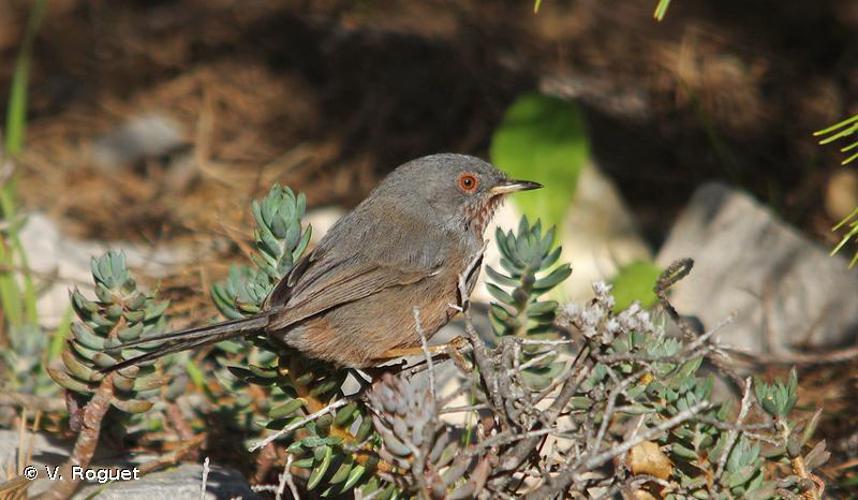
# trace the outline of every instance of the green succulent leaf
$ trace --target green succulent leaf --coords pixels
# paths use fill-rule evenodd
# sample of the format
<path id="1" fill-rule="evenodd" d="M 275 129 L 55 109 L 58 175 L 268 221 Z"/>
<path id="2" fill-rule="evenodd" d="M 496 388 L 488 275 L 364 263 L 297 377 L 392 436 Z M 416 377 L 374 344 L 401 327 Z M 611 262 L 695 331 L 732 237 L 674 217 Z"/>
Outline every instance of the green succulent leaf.
<path id="1" fill-rule="evenodd" d="M 767 384 L 759 378 L 755 379 L 754 387 L 757 400 L 765 411 L 774 417 L 783 418 L 791 412 L 797 401 L 797 374 L 795 368 L 793 368 L 786 383 L 779 381 L 772 384 Z"/>
<path id="2" fill-rule="evenodd" d="M 314 453 L 314 460 L 313 469 L 308 479 L 307 485 L 307 489 L 311 490 L 315 489 L 321 481 L 330 466 L 333 456 L 333 448 L 330 446 L 323 446 L 316 449 Z"/>
<path id="3" fill-rule="evenodd" d="M 78 290 L 72 291 L 70 301 L 79 321 L 69 324 L 71 334 L 66 341 L 66 348 L 60 354 L 61 363 L 47 370 L 52 379 L 63 388 L 88 398 L 108 376 L 101 370 L 115 365 L 121 358 L 119 352 L 107 350 L 130 340 L 160 333 L 166 325 L 164 314 L 170 304 L 140 290 L 127 268 L 125 255 L 121 252 L 110 251 L 92 260 L 90 267 L 98 300 L 89 300 Z M 159 389 L 170 380 L 162 373 L 153 375 L 155 368 L 127 367 L 109 376 L 115 390 L 109 404 L 126 413 L 141 414 L 153 406 L 153 398 L 160 397 Z M 146 353 L 146 345 L 136 348 L 123 350 L 121 356 L 132 356 Z M 159 367 L 171 363 L 168 359 L 158 363 Z"/>

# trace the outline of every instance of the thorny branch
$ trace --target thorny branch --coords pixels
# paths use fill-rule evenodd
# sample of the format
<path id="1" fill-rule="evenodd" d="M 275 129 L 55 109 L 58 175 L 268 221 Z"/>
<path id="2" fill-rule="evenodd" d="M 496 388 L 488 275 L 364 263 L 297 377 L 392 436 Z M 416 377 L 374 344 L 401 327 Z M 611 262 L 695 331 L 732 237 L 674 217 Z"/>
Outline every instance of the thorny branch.
<path id="1" fill-rule="evenodd" d="M 674 417 L 643 433 L 634 439 L 619 444 L 604 452 L 591 456 L 586 455 L 578 460 L 580 464 L 573 468 L 565 470 L 559 475 L 550 477 L 540 488 L 530 493 L 529 497 L 536 499 L 551 498 L 563 492 L 574 481 L 580 482 L 583 472 L 591 471 L 603 465 L 609 461 L 625 453 L 642 442 L 650 440 L 670 429 L 692 418 L 709 406 L 709 402 L 701 402 L 696 405 L 683 411 Z"/>
<path id="2" fill-rule="evenodd" d="M 684 334 L 684 343 L 665 338 L 647 312 L 635 307 L 614 316 L 612 300 L 605 285 L 594 285 L 597 299 L 583 308 L 573 308 L 557 319 L 558 329 L 573 338 L 543 339 L 506 337 L 490 346 L 476 329 L 468 308 L 466 272 L 459 279 L 460 306 L 475 371 L 462 374 L 473 382 L 464 385 L 475 397 L 468 406 L 445 407 L 447 399 L 438 392 L 432 379 L 429 386 L 436 414 L 475 413 L 481 417 L 476 428 L 459 429 L 470 436 L 453 462 L 440 462 L 436 451 L 450 440 L 443 428 L 431 424 L 421 428 L 421 446 L 402 438 L 400 452 L 411 457 L 405 464 L 414 474 L 411 480 L 401 479 L 398 485 L 412 484 L 423 497 L 435 497 L 453 486 L 449 478 L 470 474 L 469 489 L 456 489 L 480 497 L 512 498 L 525 494 L 534 498 L 563 497 L 595 487 L 614 492 L 652 488 L 690 492 L 669 475 L 632 472 L 620 466 L 611 474 L 604 469 L 648 441 L 667 438 L 679 429 L 694 429 L 704 424 L 724 434 L 722 451 L 711 458 L 715 481 L 710 492 L 730 490 L 719 483 L 735 466 L 740 438 L 772 443 L 780 441 L 771 435 L 773 420 L 747 423 L 753 404 L 750 379 L 745 379 L 741 405 L 735 419 L 726 421 L 712 413 L 717 407 L 704 395 L 702 400 L 691 398 L 671 411 L 657 395 L 647 396 L 647 389 L 653 381 L 663 385 L 690 375 L 685 370 L 703 358 L 725 360 L 723 350 L 712 338 L 726 322 L 697 335 L 669 303 L 666 291 L 689 272 L 693 263 L 688 259 L 668 267 L 655 288 L 662 309 Z M 578 348 L 547 387 L 534 389 L 524 383 L 520 374 L 555 354 L 543 351 L 522 361 L 523 347 Z M 629 336 L 647 333 L 649 345 L 618 347 L 618 339 L 631 343 Z M 397 418 L 412 421 L 408 416 L 387 417 L 385 431 L 390 435 L 398 425 Z M 622 422 L 637 422 L 634 431 L 624 437 Z M 426 363 L 434 380 L 434 363 L 426 349 Z M 382 433 L 382 446 L 396 448 Z M 480 468 L 478 480 L 473 480 L 478 463 Z M 419 331 L 419 316 L 415 310 L 415 322 Z"/>
<path id="3" fill-rule="evenodd" d="M 252 445 L 249 449 L 250 453 L 262 448 L 270 443 L 275 441 L 283 436 L 300 428 L 309 422 L 314 421 L 325 415 L 333 412 L 361 396 L 360 394 L 344 397 L 333 402 L 321 409 L 283 428 Z"/>

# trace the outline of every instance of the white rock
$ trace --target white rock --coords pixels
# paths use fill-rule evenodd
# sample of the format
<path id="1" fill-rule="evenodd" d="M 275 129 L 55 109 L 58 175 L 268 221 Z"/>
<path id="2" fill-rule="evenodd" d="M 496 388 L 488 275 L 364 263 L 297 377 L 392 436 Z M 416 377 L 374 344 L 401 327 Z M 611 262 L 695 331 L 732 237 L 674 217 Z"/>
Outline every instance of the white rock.
<path id="1" fill-rule="evenodd" d="M 174 151 L 187 142 L 181 125 L 175 120 L 158 112 L 154 112 L 134 117 L 102 136 L 96 139 L 92 145 L 92 156 L 96 165 L 105 168 L 113 168 L 135 162 L 141 159 L 157 157 Z"/>
<path id="2" fill-rule="evenodd" d="M 201 495 L 203 466 L 196 464 L 182 464 L 177 467 L 145 475 L 138 475 L 139 479 L 114 482 L 106 485 L 95 482 L 83 482 L 73 498 L 78 499 L 90 498 L 96 494 L 98 499 L 137 500 L 215 499 L 240 497 L 248 500 L 259 498 L 250 488 L 247 482 L 237 471 L 212 464 L 206 482 L 207 486 L 205 495 Z M 43 493 L 52 486 L 48 471 L 53 474 L 54 468 L 63 464 L 69 455 L 74 444 L 70 441 L 59 441 L 43 434 L 26 432 L 23 439 L 24 450 L 32 458 L 23 465 L 36 467 L 37 477 L 29 486 L 28 493 L 31 498 Z M 0 429 L 0 482 L 5 481 L 6 465 L 16 465 L 16 453 L 21 443 L 19 431 Z M 136 466 L 156 458 L 129 454 L 121 459 L 103 457 L 104 450 L 98 449 L 91 469 L 116 468 L 131 470 Z"/>
<path id="3" fill-rule="evenodd" d="M 679 313 L 699 316 L 706 328 L 711 328 L 735 312 L 735 320 L 717 334 L 724 343 L 756 353 L 780 353 L 796 345 L 829 346 L 852 342 L 858 327 L 858 274 L 847 269 L 847 262 L 840 256 L 828 256 L 828 249 L 808 239 L 776 217 L 773 213 L 746 194 L 715 182 L 699 188 L 674 226 L 656 261 L 664 266 L 679 258 L 692 257 L 696 264 L 690 275 L 675 286 L 671 299 Z"/>
<path id="4" fill-rule="evenodd" d="M 82 500 L 96 493 L 99 500 L 155 500 L 208 499 L 216 500 L 238 498 L 245 500 L 262 498 L 252 491 L 246 480 L 236 470 L 212 465 L 206 479 L 206 490 L 204 494 L 201 493 L 203 465 L 186 463 L 174 468 L 145 475 L 138 480 L 121 481 L 113 482 L 106 487 L 98 484 L 87 484 L 73 498 Z"/>
<path id="5" fill-rule="evenodd" d="M 171 246 L 163 244 L 151 247 L 125 242 L 116 242 L 108 243 L 75 239 L 62 234 L 54 222 L 43 215 L 36 213 L 29 215 L 20 235 L 30 268 L 38 275 L 56 276 L 52 283 L 39 297 L 37 305 L 42 325 L 49 328 L 56 326 L 69 305 L 68 290 L 76 286 L 83 290 L 93 290 L 90 268 L 90 259 L 99 256 L 109 249 L 120 250 L 125 252 L 129 267 L 139 270 L 149 276 L 156 277 L 165 275 L 172 267 L 195 261 L 199 256 L 192 248 Z"/>
<path id="6" fill-rule="evenodd" d="M 334 206 L 325 207 L 308 209 L 304 218 L 304 222 L 310 225 L 312 228 L 311 242 L 316 245 L 331 228 L 346 212 L 343 208 Z"/>
<path id="7" fill-rule="evenodd" d="M 569 300 L 576 301 L 589 300 L 592 296 L 592 283 L 611 279 L 622 266 L 638 261 L 647 261 L 652 259 L 651 251 L 638 232 L 633 215 L 624 202 L 614 183 L 598 169 L 596 165 L 590 164 L 582 170 L 573 200 L 563 227 L 562 240 L 563 249 L 562 259 L 572 264 L 573 272 L 563 285 Z"/>

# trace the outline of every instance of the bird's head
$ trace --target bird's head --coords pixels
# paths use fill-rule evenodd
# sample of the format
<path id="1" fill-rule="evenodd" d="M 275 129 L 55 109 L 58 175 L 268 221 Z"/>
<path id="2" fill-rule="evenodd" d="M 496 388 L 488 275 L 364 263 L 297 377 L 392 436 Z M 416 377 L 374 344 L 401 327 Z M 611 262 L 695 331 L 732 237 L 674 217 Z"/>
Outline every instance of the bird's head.
<path id="1" fill-rule="evenodd" d="M 463 227 L 481 237 L 499 204 L 508 193 L 542 188 L 540 184 L 531 181 L 510 179 L 506 174 L 491 164 L 476 157 L 447 153 L 427 156 L 413 160 L 398 167 L 377 188 L 378 194 L 400 199 L 402 210 L 422 213 L 447 226 Z"/>

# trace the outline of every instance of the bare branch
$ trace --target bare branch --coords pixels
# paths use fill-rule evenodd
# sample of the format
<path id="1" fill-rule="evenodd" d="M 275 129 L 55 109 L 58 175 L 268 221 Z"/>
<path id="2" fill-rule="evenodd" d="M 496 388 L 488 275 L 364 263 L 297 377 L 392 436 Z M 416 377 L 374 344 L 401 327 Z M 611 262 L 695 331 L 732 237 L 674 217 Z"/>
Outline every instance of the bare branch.
<path id="1" fill-rule="evenodd" d="M 291 424 L 251 446 L 248 451 L 253 452 L 261 448 L 287 434 L 303 426 L 309 422 L 314 421 L 326 414 L 334 412 L 337 409 L 346 405 L 352 401 L 359 398 L 361 394 L 359 393 L 335 401 L 323 408 L 298 421 Z"/>
<path id="2" fill-rule="evenodd" d="M 419 336 L 427 367 L 428 367 L 428 372 L 430 391 L 433 400 L 437 406 L 436 382 L 433 359 L 428 346 L 427 340 L 420 323 L 420 313 L 419 308 L 415 306 L 413 309 L 413 315 L 415 322 L 415 328 Z"/>

